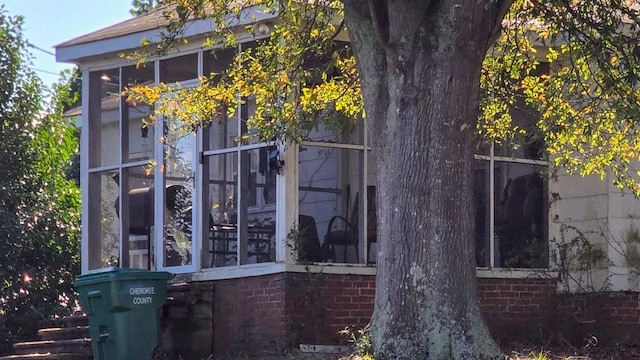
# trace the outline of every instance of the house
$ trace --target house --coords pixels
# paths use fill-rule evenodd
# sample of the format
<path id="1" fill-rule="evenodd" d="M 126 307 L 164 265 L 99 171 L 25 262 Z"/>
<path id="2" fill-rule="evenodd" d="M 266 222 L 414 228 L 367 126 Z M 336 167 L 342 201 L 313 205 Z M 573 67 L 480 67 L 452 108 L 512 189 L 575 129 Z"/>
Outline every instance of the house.
<path id="1" fill-rule="evenodd" d="M 168 55 L 152 58 L 143 68 L 119 55 L 139 48 L 143 39 L 157 39 L 164 20 L 158 10 L 67 41 L 56 46 L 57 61 L 77 64 L 83 73 L 81 157 L 82 219 L 82 272 L 113 266 L 165 270 L 177 274 L 168 289 L 173 300 L 164 308 L 163 348 L 195 359 L 212 353 L 275 352 L 302 344 L 337 344 L 345 341 L 337 333 L 346 326 L 361 328 L 367 324 L 374 306 L 376 249 L 375 178 L 365 120 L 359 121 L 348 133 L 318 129 L 300 144 L 275 145 L 267 142 L 238 142 L 234 139 L 251 131 L 245 123 L 256 107 L 251 97 L 229 117 L 190 134 L 183 134 L 174 126 L 179 119 L 159 119 L 150 125 L 142 121 L 153 112 L 148 105 L 127 103 L 119 94 L 128 84 L 181 83 L 184 87 L 197 84 L 197 77 L 226 68 L 235 50 L 205 48 L 199 40 L 213 25 L 205 20 L 193 20 L 183 36 L 194 39 Z M 541 154 L 539 143 L 521 147 L 491 145 L 478 151 L 475 181 L 479 298 L 488 324 L 496 338 L 503 339 L 549 331 L 581 324 L 580 331 L 604 337 L 640 330 L 639 285 L 633 260 L 638 257 L 640 202 L 603 181 L 553 171 Z M 254 46 L 257 38 L 268 36 L 276 15 L 249 8 L 249 19 L 262 27 L 259 33 L 237 31 L 237 51 Z M 525 116 L 515 121 L 532 121 Z"/>

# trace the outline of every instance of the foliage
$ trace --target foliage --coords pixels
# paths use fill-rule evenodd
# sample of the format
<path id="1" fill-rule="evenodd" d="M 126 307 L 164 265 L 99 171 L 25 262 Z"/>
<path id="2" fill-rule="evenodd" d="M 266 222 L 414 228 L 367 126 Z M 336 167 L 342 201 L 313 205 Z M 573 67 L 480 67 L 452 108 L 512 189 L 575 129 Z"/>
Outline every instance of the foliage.
<path id="1" fill-rule="evenodd" d="M 286 139 L 292 141 L 301 141 L 320 121 L 339 132 L 347 128 L 364 112 L 355 61 L 346 44 L 335 41 L 337 36 L 343 32 L 342 22 L 334 23 L 342 16 L 338 1 L 326 1 L 282 4 L 272 1 L 242 2 L 236 1 L 208 3 L 214 10 L 208 14 L 219 24 L 229 24 L 216 29 L 215 37 L 208 40 L 208 46 L 223 41 L 225 46 L 235 46 L 234 29 L 241 20 L 239 10 L 250 3 L 262 4 L 268 11 L 278 7 L 281 20 L 269 29 L 269 37 L 259 39 L 257 46 L 238 53 L 225 72 L 200 78 L 200 85 L 192 88 L 163 84 L 153 87 L 138 86 L 127 90 L 129 101 L 156 104 L 156 115 L 164 115 L 169 118 L 190 119 L 185 125 L 188 131 L 194 127 L 206 125 L 212 121 L 220 121 L 226 112 L 232 113 L 240 100 L 255 96 L 257 111 L 248 122 L 248 126 L 257 129 L 262 139 Z M 174 23 L 167 30 L 165 38 L 170 39 L 178 35 L 187 19 L 196 16 L 203 16 L 206 1 L 196 1 L 198 6 L 177 5 L 178 20 L 170 11 L 164 16 L 173 17 Z M 247 33 L 257 35 L 255 23 L 246 26 Z M 222 20 L 233 16 L 237 17 L 228 23 Z M 171 45 L 162 45 L 161 50 Z"/>
<path id="2" fill-rule="evenodd" d="M 561 237 L 552 243 L 554 248 L 550 255 L 553 269 L 557 269 L 562 290 L 567 292 L 594 293 L 611 290 L 611 276 L 621 275 L 610 271 L 605 278 L 593 276 L 598 272 L 609 267 L 623 267 L 627 269 L 631 277 L 637 277 L 640 272 L 640 230 L 632 224 L 624 233 L 618 233 L 611 230 L 607 220 L 602 220 L 597 222 L 595 229 L 587 231 L 566 223 L 560 223 L 559 233 Z"/>
<path id="3" fill-rule="evenodd" d="M 136 16 L 148 13 L 155 8 L 161 5 L 162 0 L 133 0 L 131 6 L 133 7 L 130 11 L 131 16 Z"/>
<path id="4" fill-rule="evenodd" d="M 354 344 L 355 348 L 355 357 L 350 357 L 350 359 L 357 360 L 374 360 L 373 351 L 372 345 L 369 336 L 369 328 L 359 329 L 355 331 L 351 327 L 346 327 L 338 332 L 348 337 L 348 341 Z"/>
<path id="5" fill-rule="evenodd" d="M 546 353 L 542 352 L 534 353 L 536 352 L 532 352 L 527 355 L 522 355 L 518 353 L 514 353 L 512 358 L 511 357 L 507 359 L 516 360 L 549 360 L 549 358 Z"/>
<path id="6" fill-rule="evenodd" d="M 289 230 L 286 239 L 286 246 L 292 250 L 296 257 L 296 261 L 300 263 L 307 261 L 308 255 L 305 250 L 306 250 L 304 245 L 306 240 L 304 236 L 304 231 L 299 224 Z"/>
<path id="7" fill-rule="evenodd" d="M 54 85 L 56 89 L 67 92 L 66 100 L 62 104 L 62 109 L 63 113 L 82 105 L 82 74 L 77 66 L 70 70 L 66 69 L 62 72 L 60 82 L 63 85 Z M 79 149 L 76 150 L 70 161 L 70 164 L 67 166 L 65 171 L 67 179 L 72 180 L 76 185 L 80 186 L 80 156 Z M 75 132 L 76 141 L 79 143 L 80 133 L 79 131 Z"/>
<path id="8" fill-rule="evenodd" d="M 587 5 L 583 2 L 569 3 L 559 0 L 542 3 L 519 0 L 514 2 L 505 22 L 505 29 L 485 59 L 482 81 L 486 96 L 481 101 L 482 114 L 478 131 L 484 141 L 506 142 L 517 147 L 526 142 L 544 140 L 554 164 L 583 175 L 598 174 L 603 177 L 611 170 L 615 184 L 640 195 L 640 185 L 634 178 L 639 174 L 633 163 L 640 158 L 640 142 L 635 117 L 640 109 L 640 92 L 637 88 L 640 66 L 637 60 L 640 49 L 635 43 L 640 31 L 638 9 L 613 0 L 599 0 Z M 264 139 L 278 138 L 299 141 L 320 121 L 343 127 L 364 111 L 355 60 L 347 47 L 335 40 L 344 36 L 341 2 L 325 1 L 300 4 L 270 0 L 213 2 L 199 0 L 176 5 L 177 12 L 166 11 L 165 16 L 173 20 L 158 48 L 166 52 L 173 44 L 168 41 L 178 37 L 187 19 L 207 15 L 223 26 L 218 28 L 205 45 L 234 44 L 233 30 L 240 22 L 240 9 L 250 5 L 263 5 L 266 12 L 277 10 L 281 17 L 267 38 L 263 38 L 257 47 L 240 53 L 225 74 L 202 78 L 200 86 L 191 89 L 161 85 L 153 90 L 139 88 L 129 89 L 130 100 L 154 103 L 164 93 L 172 94 L 171 100 L 163 101 L 158 114 L 168 113 L 201 125 L 220 117 L 221 111 L 231 111 L 239 99 L 255 95 L 258 110 L 248 124 L 259 130 Z M 512 114 L 525 106 L 533 107 L 539 112 L 540 120 L 528 128 L 512 122 Z M 550 63 L 552 72 L 540 73 L 540 63 Z M 252 24 L 245 26 L 248 33 L 255 34 L 257 26 Z M 324 60 L 312 64 L 314 58 Z M 234 16 L 234 21 L 222 21 Z"/>
<path id="9" fill-rule="evenodd" d="M 69 164 L 70 157 L 77 149 L 77 143 L 73 134 L 74 129 L 62 117 L 62 110 L 69 96 L 69 87 L 55 84 L 48 105 L 44 105 L 44 87 L 31 68 L 31 59 L 21 32 L 22 18 L 10 16 L 0 7 L 0 71 L 3 75 L 0 82 L 0 166 L 3 170 L 0 174 L 0 277 L 0 318 L 2 337 L 9 341 L 17 337 L 34 336 L 38 321 L 69 312 L 74 303 L 73 277 L 79 272 L 79 189 L 65 177 L 65 169 Z"/>
<path id="10" fill-rule="evenodd" d="M 483 132 L 492 138 L 499 139 L 527 132 L 512 123 L 508 109 L 514 109 L 518 94 L 525 103 L 537 109 L 541 118 L 528 135 L 545 140 L 550 157 L 555 165 L 583 175 L 597 174 L 604 178 L 610 173 L 616 186 L 630 190 L 636 195 L 640 194 L 640 183 L 636 182 L 639 172 L 635 165 L 640 158 L 640 138 L 638 133 L 637 114 L 640 109 L 640 92 L 637 85 L 640 74 L 639 49 L 636 39 L 640 33 L 640 13 L 638 7 L 623 1 L 601 0 L 590 2 L 573 2 L 556 0 L 541 2 L 516 1 L 506 22 L 507 27 L 493 49 L 498 58 L 487 58 L 483 81 L 490 94 L 484 101 Z M 542 62 L 550 63 L 550 74 L 535 74 L 534 69 Z"/>
<path id="11" fill-rule="evenodd" d="M 63 70 L 61 82 L 66 83 L 69 89 L 64 91 L 68 91 L 68 99 L 64 103 L 63 107 L 63 111 L 67 111 L 71 109 L 81 105 L 82 101 L 82 73 L 77 66 L 70 70 L 68 69 Z"/>
<path id="12" fill-rule="evenodd" d="M 602 249 L 594 245 L 594 239 L 604 239 L 606 244 L 607 235 L 602 231 L 584 231 L 574 226 L 562 223 L 560 227 L 560 238 L 556 244 L 557 250 L 551 252 L 551 261 L 559 273 L 559 279 L 563 285 L 565 291 L 571 291 L 573 286 L 578 286 L 577 291 L 585 293 L 605 290 L 606 285 L 596 284 L 593 278 L 593 273 L 604 266 L 606 266 L 607 255 Z"/>

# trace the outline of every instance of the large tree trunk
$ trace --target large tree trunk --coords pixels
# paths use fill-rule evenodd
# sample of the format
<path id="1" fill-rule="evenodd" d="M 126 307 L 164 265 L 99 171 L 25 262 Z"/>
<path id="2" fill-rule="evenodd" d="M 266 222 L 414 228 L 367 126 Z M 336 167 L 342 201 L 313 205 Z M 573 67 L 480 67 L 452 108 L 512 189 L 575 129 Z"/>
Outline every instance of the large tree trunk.
<path id="1" fill-rule="evenodd" d="M 497 0 L 433 0 L 429 1 L 391 0 L 345 0 L 345 14 L 359 68 L 372 145 L 376 162 L 378 194 L 378 233 L 377 286 L 374 312 L 371 324 L 371 339 L 378 359 L 498 359 L 501 355 L 483 322 L 476 296 L 476 274 L 474 250 L 473 189 L 472 177 L 481 65 L 489 43 L 509 5 Z"/>

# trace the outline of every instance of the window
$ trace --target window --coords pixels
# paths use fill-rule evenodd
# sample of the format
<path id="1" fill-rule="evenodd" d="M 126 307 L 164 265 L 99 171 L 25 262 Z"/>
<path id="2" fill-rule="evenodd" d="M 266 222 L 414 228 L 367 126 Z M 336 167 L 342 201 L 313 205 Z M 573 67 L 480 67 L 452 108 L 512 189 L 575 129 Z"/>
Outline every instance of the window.
<path id="1" fill-rule="evenodd" d="M 88 229 L 85 240 L 88 245 L 88 254 L 85 265 L 87 269 L 93 269 L 112 266 L 148 268 L 151 263 L 152 232 L 154 213 L 152 201 L 154 182 L 147 170 L 148 162 L 155 157 L 155 133 L 152 127 L 147 127 L 143 122 L 142 118 L 148 118 L 151 113 L 150 107 L 145 104 L 130 105 L 123 101 L 119 94 L 122 89 L 133 84 L 150 83 L 154 81 L 153 63 L 138 69 L 134 66 L 89 72 L 89 99 L 87 109 L 88 124 L 84 130 L 88 137 L 89 148 L 85 150 L 89 160 L 87 197 Z"/>
<path id="2" fill-rule="evenodd" d="M 328 129 L 320 127 L 310 135 L 311 140 L 303 142 L 299 148 L 299 168 L 298 191 L 299 211 L 297 236 L 288 240 L 295 242 L 291 245 L 297 252 L 297 262 L 365 263 L 376 256 L 370 255 L 372 245 L 376 240 L 375 199 L 375 187 L 367 186 L 368 180 L 365 161 L 367 155 L 364 136 L 364 122 L 360 121 L 354 126 L 343 129 Z"/>
<path id="3" fill-rule="evenodd" d="M 145 103 L 129 104 L 119 95 L 124 88 L 136 84 L 154 84 L 157 70 L 159 81 L 168 83 L 193 79 L 200 73 L 199 64 L 200 52 L 150 62 L 145 67 L 125 66 L 90 72 L 88 78 L 89 98 L 86 103 L 84 136 L 88 137 L 89 148 L 84 149 L 88 159 L 85 220 L 87 225 L 83 237 L 83 271 L 113 266 L 140 268 L 169 268 L 173 272 L 192 272 L 198 267 L 218 267 L 275 261 L 276 189 L 277 171 L 269 165 L 269 155 L 274 149 L 273 145 L 255 138 L 241 143 L 237 139 L 249 133 L 246 122 L 255 107 L 254 99 L 246 98 L 232 117 L 187 135 L 180 128 L 179 119 L 164 119 L 160 115 L 155 123 L 147 122 L 153 109 Z M 203 72 L 221 72 L 232 61 L 235 50 L 225 49 L 203 53 Z"/>
<path id="4" fill-rule="evenodd" d="M 218 49 L 211 51 L 205 51 L 203 54 L 203 76 L 209 76 L 214 74 L 214 78 L 213 81 L 215 82 L 219 81 L 222 77 L 224 73 L 232 62 L 234 57 L 236 53 L 236 49 L 232 48 L 225 48 L 223 49 Z"/>
<path id="5" fill-rule="evenodd" d="M 198 53 L 188 54 L 189 55 L 180 56 L 162 60 L 159 61 L 160 78 L 160 82 L 167 83 L 172 83 L 195 79 L 198 77 Z"/>
<path id="6" fill-rule="evenodd" d="M 89 72 L 85 84 L 89 88 L 83 133 L 88 168 L 82 168 L 86 179 L 84 192 L 83 271 L 111 266 L 152 269 L 166 269 L 175 273 L 194 272 L 199 269 L 231 268 L 241 266 L 251 270 L 287 258 L 285 240 L 292 226 L 286 224 L 298 210 L 295 206 L 286 207 L 284 203 L 299 200 L 299 214 L 297 224 L 312 239 L 301 244 L 307 250 L 298 249 L 299 262 L 372 263 L 376 246 L 375 187 L 369 185 L 376 175 L 367 171 L 370 154 L 366 139 L 365 122 L 361 120 L 333 126 L 338 128 L 317 127 L 306 141 L 286 149 L 288 156 L 295 151 L 283 169 L 274 162 L 274 156 L 285 149 L 260 138 L 248 128 L 247 121 L 256 110 L 255 98 L 246 97 L 232 114 L 223 108 L 211 124 L 185 135 L 178 119 L 167 119 L 159 115 L 153 123 L 148 122 L 154 108 L 144 103 L 128 104 L 120 95 L 123 89 L 134 84 L 149 84 L 190 80 L 200 73 L 219 73 L 230 64 L 237 49 L 222 49 L 152 61 L 141 68 L 129 65 Z M 284 172 L 299 177 L 282 183 Z M 292 185 L 294 193 L 277 193 Z M 239 45 L 239 48 L 255 47 L 255 42 Z"/>
<path id="7" fill-rule="evenodd" d="M 520 158 L 510 158 L 491 156 L 477 156 L 474 181 L 475 189 L 476 219 L 476 247 L 477 265 L 481 267 L 532 268 L 543 268 L 548 266 L 547 222 L 547 188 L 545 179 L 547 166 L 543 161 Z"/>
<path id="8" fill-rule="evenodd" d="M 162 250 L 163 265 L 167 267 L 188 266 L 193 265 L 193 255 L 195 251 L 193 240 L 196 228 L 193 213 L 193 203 L 195 172 L 194 160 L 196 139 L 194 134 L 184 134 L 179 121 L 173 120 L 163 124 L 165 134 L 163 143 L 164 153 L 164 195 L 163 219 L 164 225 Z"/>
<path id="9" fill-rule="evenodd" d="M 547 268 L 549 262 L 548 239 L 548 208 L 547 163 L 544 157 L 544 143 L 533 135 L 538 114 L 519 99 L 511 110 L 512 118 L 515 125 L 526 130 L 529 135 L 521 136 L 503 144 L 491 144 L 480 150 L 476 156 L 474 180 L 476 239 L 476 255 L 477 265 L 481 267 L 526 268 Z M 548 73 L 548 64 L 542 62 L 537 71 L 541 73 Z"/>
<path id="10" fill-rule="evenodd" d="M 277 196 L 276 189 L 276 169 L 269 165 L 269 153 L 273 148 L 273 144 L 263 143 L 256 139 L 248 143 L 238 141 L 239 137 L 247 133 L 246 122 L 254 108 L 253 99 L 248 98 L 233 116 L 226 118 L 226 112 L 223 112 L 221 121 L 214 121 L 211 126 L 203 129 L 203 191 L 202 198 L 204 203 L 203 222 L 208 225 L 202 256 L 202 267 L 223 267 L 257 263 L 274 262 L 276 258 L 276 213 L 275 200 Z"/>

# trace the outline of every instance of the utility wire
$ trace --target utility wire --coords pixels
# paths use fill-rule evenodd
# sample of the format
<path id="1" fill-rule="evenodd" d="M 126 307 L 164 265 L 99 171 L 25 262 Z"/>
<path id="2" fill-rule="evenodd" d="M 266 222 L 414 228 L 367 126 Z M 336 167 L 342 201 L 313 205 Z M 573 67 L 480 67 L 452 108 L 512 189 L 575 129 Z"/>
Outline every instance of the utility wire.
<path id="1" fill-rule="evenodd" d="M 33 68 L 33 70 L 39 72 L 53 75 L 57 75 L 61 77 L 66 80 L 68 79 L 81 80 L 82 78 L 83 77 L 74 76 L 70 74 L 63 74 L 36 68 Z"/>
<path id="2" fill-rule="evenodd" d="M 38 72 L 54 75 L 60 75 L 62 74 L 51 71 L 35 68 L 32 69 Z"/>
<path id="3" fill-rule="evenodd" d="M 51 52 L 33 44 L 28 41 L 25 42 L 27 46 L 40 51 L 46 54 L 53 56 L 55 56 L 55 53 Z M 67 76 L 65 76 L 60 73 L 56 73 L 54 72 L 41 69 L 34 68 L 33 70 L 43 73 L 54 75 L 63 76 L 67 79 Z M 68 78 L 77 79 L 82 79 L 79 77 L 69 75 Z"/>
<path id="4" fill-rule="evenodd" d="M 27 46 L 28 46 L 35 49 L 47 54 L 55 57 L 55 53 L 52 52 L 44 49 L 33 44 L 27 41 L 26 42 Z"/>

